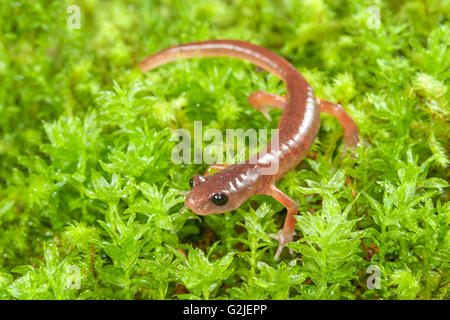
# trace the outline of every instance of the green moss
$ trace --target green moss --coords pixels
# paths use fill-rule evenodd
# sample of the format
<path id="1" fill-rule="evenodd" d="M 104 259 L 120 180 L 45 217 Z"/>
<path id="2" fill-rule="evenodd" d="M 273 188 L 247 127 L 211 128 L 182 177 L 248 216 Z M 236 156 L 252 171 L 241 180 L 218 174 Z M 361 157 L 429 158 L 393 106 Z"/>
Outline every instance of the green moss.
<path id="1" fill-rule="evenodd" d="M 417 1 L 177 1 L 77 1 L 81 11 L 81 30 L 67 28 L 68 8 L 72 1 L 2 1 L 0 10 L 0 299 L 303 299 L 448 299 L 450 248 L 449 162 L 450 40 L 450 2 L 441 0 Z M 278 231 L 284 218 L 281 205 L 269 197 L 255 196 L 235 212 L 201 218 L 189 211 L 179 212 L 192 174 L 205 172 L 206 165 L 174 165 L 171 160 L 171 130 L 178 128 L 192 130 L 194 120 L 202 120 L 204 128 L 275 128 L 281 112 L 273 110 L 271 123 L 250 107 L 245 97 L 257 89 L 283 95 L 285 88 L 281 81 L 245 62 L 224 58 L 181 61 L 142 75 L 134 66 L 146 56 L 170 45 L 217 38 L 241 39 L 262 45 L 286 57 L 303 73 L 321 98 L 341 102 L 358 124 L 363 139 L 369 144 L 342 158 L 342 130 L 335 119 L 323 114 L 321 128 L 311 155 L 281 181 L 279 187 L 300 204 L 296 241 L 288 245 L 295 255 L 284 252 L 279 262 L 272 261 L 277 243 L 267 235 Z M 372 270 L 379 270 L 379 286 L 369 288 Z"/>

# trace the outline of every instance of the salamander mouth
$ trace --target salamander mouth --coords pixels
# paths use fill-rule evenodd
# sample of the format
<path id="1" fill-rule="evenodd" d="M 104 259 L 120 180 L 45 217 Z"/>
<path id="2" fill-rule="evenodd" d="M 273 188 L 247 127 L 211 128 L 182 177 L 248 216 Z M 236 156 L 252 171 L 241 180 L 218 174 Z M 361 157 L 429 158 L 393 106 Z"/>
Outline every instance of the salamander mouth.
<path id="1" fill-rule="evenodd" d="M 229 210 L 224 211 L 222 210 L 213 210 L 216 208 L 212 208 L 206 204 L 202 205 L 198 205 L 194 200 L 188 197 L 185 201 L 185 207 L 190 210 L 196 214 L 200 216 L 204 216 L 214 214 L 221 214 Z"/>
<path id="2" fill-rule="evenodd" d="M 189 209 L 196 214 L 199 215 L 203 216 L 208 214 L 207 211 L 207 209 L 203 207 L 199 207 L 195 200 L 191 198 L 190 199 L 189 195 L 185 201 L 185 207 Z"/>

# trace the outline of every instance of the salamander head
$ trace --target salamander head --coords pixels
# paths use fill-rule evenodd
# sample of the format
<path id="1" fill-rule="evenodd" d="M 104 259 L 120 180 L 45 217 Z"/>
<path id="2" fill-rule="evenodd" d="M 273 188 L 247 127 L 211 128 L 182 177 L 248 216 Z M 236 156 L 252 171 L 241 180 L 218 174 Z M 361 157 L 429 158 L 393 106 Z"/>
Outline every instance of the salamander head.
<path id="1" fill-rule="evenodd" d="M 218 214 L 230 211 L 239 208 L 246 198 L 242 196 L 242 192 L 235 191 L 231 191 L 227 180 L 219 173 L 218 173 L 204 177 L 200 175 L 195 175 L 190 181 L 191 190 L 185 201 L 185 206 L 195 213 L 199 215 Z"/>

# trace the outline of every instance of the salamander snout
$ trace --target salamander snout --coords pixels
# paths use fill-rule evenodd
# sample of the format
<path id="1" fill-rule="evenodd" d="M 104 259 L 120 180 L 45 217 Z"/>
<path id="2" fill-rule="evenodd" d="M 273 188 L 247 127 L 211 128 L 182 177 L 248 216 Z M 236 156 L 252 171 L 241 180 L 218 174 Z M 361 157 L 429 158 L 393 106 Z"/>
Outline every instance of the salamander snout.
<path id="1" fill-rule="evenodd" d="M 200 175 L 195 175 L 189 182 L 191 189 L 185 201 L 185 207 L 199 215 L 218 214 L 234 210 L 240 206 L 241 202 L 238 195 L 232 193 L 221 185 L 214 176 L 208 176 L 204 177 Z"/>

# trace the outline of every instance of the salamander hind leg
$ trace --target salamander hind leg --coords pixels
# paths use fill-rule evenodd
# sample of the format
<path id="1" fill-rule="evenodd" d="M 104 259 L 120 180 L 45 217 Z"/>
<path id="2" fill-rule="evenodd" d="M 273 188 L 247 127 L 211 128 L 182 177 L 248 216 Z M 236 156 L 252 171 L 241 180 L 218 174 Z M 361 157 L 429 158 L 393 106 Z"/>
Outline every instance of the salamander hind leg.
<path id="1" fill-rule="evenodd" d="M 355 122 L 340 104 L 334 104 L 330 102 L 323 100 L 319 98 L 316 98 L 321 112 L 329 114 L 337 118 L 343 129 L 344 133 L 344 141 L 346 152 L 348 148 L 359 147 L 359 131 L 357 126 Z"/>
<path id="2" fill-rule="evenodd" d="M 259 111 L 271 122 L 271 118 L 268 113 L 271 109 L 266 105 L 283 110 L 286 104 L 286 100 L 285 96 L 280 96 L 269 93 L 262 91 L 256 91 L 251 93 L 248 97 L 248 101 L 253 107 Z"/>
<path id="3" fill-rule="evenodd" d="M 279 244 L 275 255 L 274 260 L 278 260 L 281 254 L 284 247 L 287 243 L 292 241 L 295 233 L 296 220 L 294 216 L 298 213 L 298 204 L 293 200 L 278 189 L 274 185 L 268 190 L 267 194 L 270 195 L 286 207 L 287 211 L 287 215 L 285 219 L 283 228 L 276 234 L 271 234 L 270 236 L 275 239 L 278 240 Z M 293 252 L 290 250 L 291 254 Z"/>

